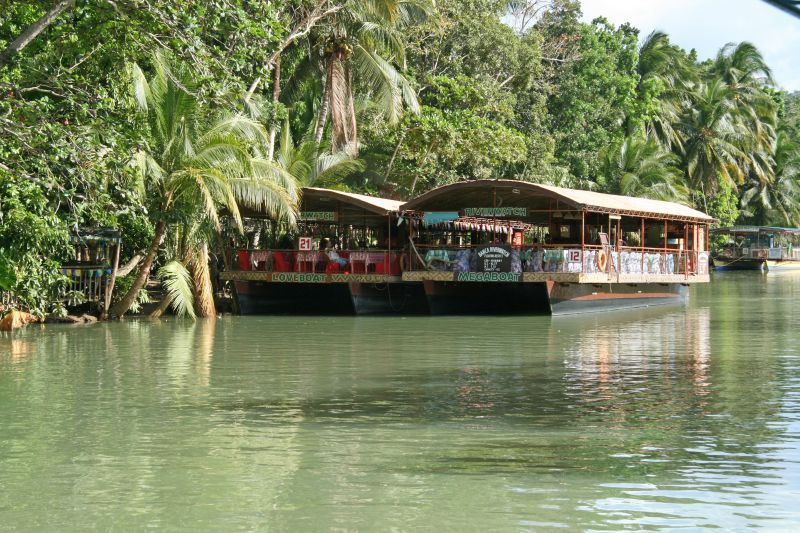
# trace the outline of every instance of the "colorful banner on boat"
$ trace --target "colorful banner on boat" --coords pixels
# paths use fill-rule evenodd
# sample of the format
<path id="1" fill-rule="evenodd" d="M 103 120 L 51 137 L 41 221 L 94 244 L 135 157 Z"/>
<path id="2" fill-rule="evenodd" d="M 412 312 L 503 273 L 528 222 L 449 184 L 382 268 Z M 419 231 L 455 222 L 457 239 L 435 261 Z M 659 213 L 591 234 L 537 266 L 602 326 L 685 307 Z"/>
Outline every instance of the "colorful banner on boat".
<path id="1" fill-rule="evenodd" d="M 456 211 L 444 211 L 440 212 L 425 212 L 423 218 L 423 224 L 428 225 L 437 224 L 457 220 L 459 217 L 459 213 Z"/>

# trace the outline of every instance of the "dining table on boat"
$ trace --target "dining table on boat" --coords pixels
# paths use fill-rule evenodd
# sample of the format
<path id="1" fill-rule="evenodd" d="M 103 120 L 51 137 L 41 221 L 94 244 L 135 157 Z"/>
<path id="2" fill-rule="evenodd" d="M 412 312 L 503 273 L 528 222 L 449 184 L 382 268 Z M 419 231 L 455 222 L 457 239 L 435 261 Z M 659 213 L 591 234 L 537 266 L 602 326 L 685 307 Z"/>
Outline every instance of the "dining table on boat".
<path id="1" fill-rule="evenodd" d="M 355 272 L 355 263 L 364 263 L 364 273 L 370 272 L 370 266 L 375 266 L 376 268 L 378 264 L 383 264 L 386 256 L 384 252 L 353 251 L 349 253 L 350 262 Z M 377 268 L 373 269 L 377 271 Z"/>
<path id="2" fill-rule="evenodd" d="M 311 250 L 313 251 L 298 251 L 295 255 L 295 271 L 300 272 L 314 272 L 316 264 L 323 261 L 327 261 L 327 255 L 323 252 Z"/>
<path id="3" fill-rule="evenodd" d="M 271 261 L 274 253 L 270 250 L 253 250 L 250 254 L 250 259 L 251 265 L 253 270 L 267 270 L 267 266 Z"/>

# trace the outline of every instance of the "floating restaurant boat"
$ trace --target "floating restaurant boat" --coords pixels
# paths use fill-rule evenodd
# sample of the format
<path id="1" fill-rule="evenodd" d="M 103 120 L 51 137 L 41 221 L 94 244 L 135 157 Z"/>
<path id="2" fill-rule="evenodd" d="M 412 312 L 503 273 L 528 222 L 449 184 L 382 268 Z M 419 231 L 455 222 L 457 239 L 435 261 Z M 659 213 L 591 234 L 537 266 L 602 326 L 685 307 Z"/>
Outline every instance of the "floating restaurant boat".
<path id="1" fill-rule="evenodd" d="M 220 279 L 231 281 L 234 286 L 236 300 L 241 314 L 326 314 L 425 313 L 427 309 L 422 286 L 418 283 L 404 282 L 401 276 L 401 246 L 406 232 L 398 227 L 399 201 L 321 188 L 303 188 L 297 236 L 284 238 L 285 246 L 265 249 L 238 249 L 236 268 L 220 272 Z M 260 214 L 244 210 L 243 216 L 256 219 Z M 326 250 L 321 242 L 330 242 L 330 248 Z"/>
<path id="2" fill-rule="evenodd" d="M 432 314 L 469 313 L 549 312 L 559 314 L 685 302 L 688 285 L 709 282 L 708 227 L 715 219 L 701 212 L 676 203 L 604 194 L 510 180 L 477 180 L 439 187 L 403 205 L 403 216 L 411 218 L 410 266 L 403 274 L 403 280 L 422 283 Z"/>
<path id="3" fill-rule="evenodd" d="M 220 273 L 220 279 L 233 281 L 241 313 L 429 313 L 438 314 L 546 313 L 561 314 L 686 302 L 688 286 L 709 281 L 708 227 L 715 220 L 706 214 L 675 203 L 597 193 L 510 180 L 476 180 L 439 187 L 406 203 L 345 192 L 313 188 L 303 190 L 299 236 L 283 249 L 238 250 L 239 268 Z M 340 247 L 316 244 L 333 237 Z"/>
<path id="4" fill-rule="evenodd" d="M 800 228 L 791 228 L 756 226 L 737 226 L 711 229 L 712 236 L 723 238 L 721 245 L 717 245 L 712 256 L 713 265 L 716 270 L 758 270 L 779 271 L 800 269 Z"/>

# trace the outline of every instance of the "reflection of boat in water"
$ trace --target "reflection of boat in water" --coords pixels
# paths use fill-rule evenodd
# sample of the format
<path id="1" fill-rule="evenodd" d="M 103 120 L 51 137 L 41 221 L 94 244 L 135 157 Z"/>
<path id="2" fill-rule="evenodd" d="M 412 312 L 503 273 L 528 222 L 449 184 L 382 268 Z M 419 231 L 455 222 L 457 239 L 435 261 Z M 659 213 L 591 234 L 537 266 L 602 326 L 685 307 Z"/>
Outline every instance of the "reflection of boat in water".
<path id="1" fill-rule="evenodd" d="M 751 226 L 737 226 L 711 230 L 712 236 L 720 236 L 727 239 L 711 254 L 715 270 L 761 270 L 776 271 L 800 269 L 800 249 L 796 249 L 800 243 L 800 228 L 790 228 Z"/>
<path id="2" fill-rule="evenodd" d="M 624 310 L 611 314 L 553 317 L 551 325 L 550 350 L 557 353 L 561 349 L 572 382 L 581 384 L 582 390 L 603 389 L 603 397 L 619 400 L 628 388 L 653 379 L 652 390 L 660 388 L 656 377 L 664 370 L 663 364 L 675 365 L 694 387 L 694 394 L 705 394 L 711 356 L 711 312 L 709 308 L 696 308 L 686 312 L 653 307 L 648 309 Z"/>

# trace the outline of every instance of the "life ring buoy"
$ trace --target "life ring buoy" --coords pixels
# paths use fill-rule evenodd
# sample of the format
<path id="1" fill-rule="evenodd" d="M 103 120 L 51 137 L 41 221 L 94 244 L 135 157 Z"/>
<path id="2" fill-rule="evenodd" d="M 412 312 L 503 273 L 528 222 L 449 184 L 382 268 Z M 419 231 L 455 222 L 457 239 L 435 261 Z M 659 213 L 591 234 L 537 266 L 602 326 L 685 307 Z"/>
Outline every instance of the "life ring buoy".
<path id="1" fill-rule="evenodd" d="M 605 272 L 607 267 L 608 259 L 608 253 L 604 250 L 600 250 L 597 254 L 597 266 L 601 272 Z"/>

